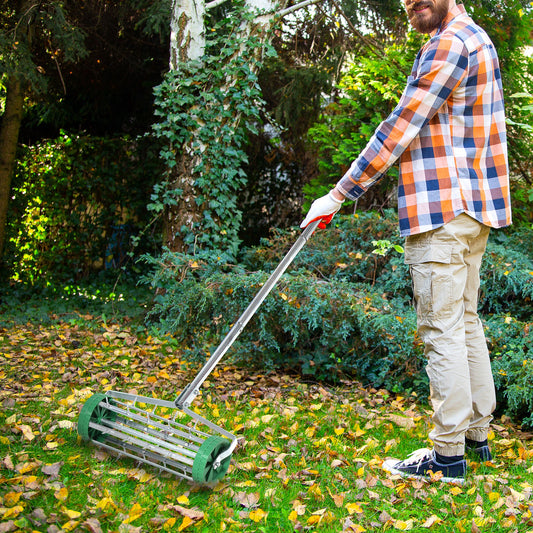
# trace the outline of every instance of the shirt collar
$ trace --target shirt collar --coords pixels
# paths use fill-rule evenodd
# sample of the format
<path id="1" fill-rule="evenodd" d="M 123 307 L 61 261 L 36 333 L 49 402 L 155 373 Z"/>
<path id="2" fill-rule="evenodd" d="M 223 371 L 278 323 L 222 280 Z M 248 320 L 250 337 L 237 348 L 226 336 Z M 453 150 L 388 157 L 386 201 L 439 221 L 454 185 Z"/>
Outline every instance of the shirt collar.
<path id="1" fill-rule="evenodd" d="M 442 32 L 449 25 L 452 20 L 461 15 L 467 14 L 463 4 L 457 4 L 450 10 L 438 29 L 430 36 L 432 37 Z"/>

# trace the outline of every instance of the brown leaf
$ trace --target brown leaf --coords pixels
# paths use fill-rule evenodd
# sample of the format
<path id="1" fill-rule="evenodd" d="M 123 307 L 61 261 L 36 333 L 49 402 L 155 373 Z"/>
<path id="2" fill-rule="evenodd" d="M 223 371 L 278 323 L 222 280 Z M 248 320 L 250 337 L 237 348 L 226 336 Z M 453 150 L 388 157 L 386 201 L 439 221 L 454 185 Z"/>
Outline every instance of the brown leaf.
<path id="1" fill-rule="evenodd" d="M 189 517 L 193 520 L 202 520 L 204 517 L 204 512 L 200 510 L 196 509 L 191 509 L 183 507 L 179 505 L 174 505 L 170 504 L 167 508 L 175 511 L 179 513 L 180 515 Z"/>
<path id="2" fill-rule="evenodd" d="M 61 461 L 62 462 L 58 462 L 51 464 L 50 464 L 43 466 L 41 470 L 43 474 L 47 475 L 54 479 L 59 476 L 59 472 L 64 463 Z"/>
<path id="3" fill-rule="evenodd" d="M 84 522 L 84 526 L 92 533 L 103 533 L 99 520 L 95 518 L 90 518 Z"/>
<path id="4" fill-rule="evenodd" d="M 387 512 L 386 511 L 382 511 L 379 516 L 379 521 L 383 524 L 385 524 L 393 520 L 391 515 Z"/>
<path id="5" fill-rule="evenodd" d="M 416 425 L 414 421 L 410 418 L 405 417 L 400 415 L 392 414 L 391 414 L 386 418 L 401 427 L 407 429 L 412 429 L 416 427 Z"/>
<path id="6" fill-rule="evenodd" d="M 234 497 L 234 500 L 241 505 L 246 508 L 253 508 L 257 507 L 260 497 L 259 492 L 253 493 L 238 492 Z"/>

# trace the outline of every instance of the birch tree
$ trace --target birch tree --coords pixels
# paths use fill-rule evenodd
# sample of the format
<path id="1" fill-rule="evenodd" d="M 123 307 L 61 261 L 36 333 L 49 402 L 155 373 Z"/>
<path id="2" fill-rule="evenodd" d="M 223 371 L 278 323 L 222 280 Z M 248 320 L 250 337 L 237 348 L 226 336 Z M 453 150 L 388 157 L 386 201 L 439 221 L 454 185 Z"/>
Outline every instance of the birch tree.
<path id="1" fill-rule="evenodd" d="M 257 112 L 252 110 L 254 95 L 258 97 L 257 73 L 262 55 L 270 39 L 270 32 L 276 20 L 276 4 L 271 0 L 246 0 L 244 7 L 233 14 L 234 26 L 225 38 L 207 50 L 205 19 L 209 10 L 224 3 L 218 0 L 205 4 L 203 0 L 174 0 L 172 9 L 170 71 L 166 81 L 156 92 L 162 122 L 156 126 L 156 133 L 167 141 L 163 156 L 167 164 L 167 178 L 154 195 L 153 208 L 164 210 L 164 244 L 173 252 L 190 252 L 198 249 L 218 249 L 234 253 L 238 244 L 238 232 L 241 212 L 236 204 L 236 192 L 245 182 L 240 165 L 245 157 L 244 152 L 239 150 L 245 140 L 240 123 L 245 114 L 249 126 Z M 210 50 L 216 51 L 218 60 L 213 63 Z"/>

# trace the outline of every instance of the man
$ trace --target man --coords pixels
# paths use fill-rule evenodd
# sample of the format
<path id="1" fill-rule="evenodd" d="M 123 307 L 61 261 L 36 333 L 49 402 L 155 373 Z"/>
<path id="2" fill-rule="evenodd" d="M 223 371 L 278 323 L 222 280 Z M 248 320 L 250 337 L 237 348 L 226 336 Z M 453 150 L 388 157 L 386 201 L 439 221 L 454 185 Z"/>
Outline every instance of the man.
<path id="1" fill-rule="evenodd" d="M 433 411 L 432 449 L 419 449 L 404 460 L 388 460 L 383 463 L 384 470 L 407 477 L 432 478 L 452 482 L 462 482 L 466 473 L 465 448 L 472 450 L 483 461 L 491 459 L 487 436 L 495 404 L 495 393 L 486 341 L 477 310 L 480 265 L 490 229 L 510 225 L 511 218 L 503 94 L 497 54 L 487 34 L 467 15 L 463 6 L 454 0 L 403 0 L 411 23 L 417 31 L 430 34 L 430 39 L 418 53 L 399 104 L 378 128 L 366 147 L 332 191 L 313 203 L 302 227 L 317 219 L 328 223 L 346 198 L 356 200 L 398 160 L 400 165 L 398 200 L 400 232 L 406 237 L 405 260 L 410 266 L 419 333 L 424 342 Z"/>

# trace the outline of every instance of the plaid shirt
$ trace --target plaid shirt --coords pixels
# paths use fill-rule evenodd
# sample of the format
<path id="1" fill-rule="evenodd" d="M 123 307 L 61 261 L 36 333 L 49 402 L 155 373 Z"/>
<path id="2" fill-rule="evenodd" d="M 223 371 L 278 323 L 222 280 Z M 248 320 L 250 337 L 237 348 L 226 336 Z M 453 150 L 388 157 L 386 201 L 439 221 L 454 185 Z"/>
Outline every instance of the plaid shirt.
<path id="1" fill-rule="evenodd" d="M 399 158 L 400 168 L 398 203 L 400 231 L 403 236 L 420 233 L 439 227 L 464 212 L 486 225 L 497 228 L 511 224 L 511 214 L 503 92 L 497 54 L 488 36 L 466 13 L 462 4 L 451 9 L 439 30 L 419 51 L 405 89 L 398 105 L 391 114 L 378 128 L 366 147 L 337 185 L 338 189 L 350 199 L 355 200 L 383 176 Z"/>

